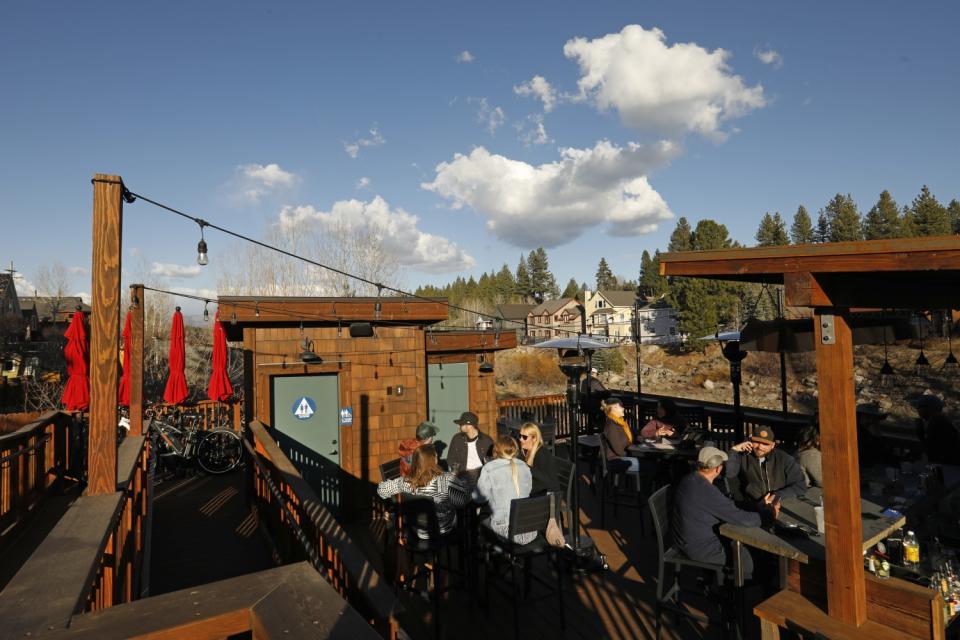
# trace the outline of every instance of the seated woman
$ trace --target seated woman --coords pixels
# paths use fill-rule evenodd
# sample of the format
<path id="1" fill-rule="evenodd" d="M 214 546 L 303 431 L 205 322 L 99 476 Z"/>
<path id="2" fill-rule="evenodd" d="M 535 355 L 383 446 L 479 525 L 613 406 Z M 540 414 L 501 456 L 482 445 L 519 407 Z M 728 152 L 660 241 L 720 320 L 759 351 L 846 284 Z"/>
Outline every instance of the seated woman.
<path id="1" fill-rule="evenodd" d="M 520 444 L 524 458 L 532 473 L 532 488 L 530 494 L 534 496 L 561 491 L 559 484 L 554 455 L 544 447 L 542 435 L 538 425 L 532 422 L 525 422 L 520 429 Z"/>
<path id="2" fill-rule="evenodd" d="M 488 502 L 492 513 L 489 519 L 489 526 L 495 533 L 505 539 L 509 534 L 510 503 L 517 498 L 525 498 L 529 496 L 532 488 L 532 475 L 529 467 L 521 461 L 516 460 L 519 448 L 515 440 L 508 435 L 499 435 L 492 450 L 494 459 L 486 463 L 482 468 L 478 482 L 476 498 L 478 502 Z M 513 542 L 520 544 L 527 544 L 536 538 L 538 532 L 528 532 L 514 537 Z"/>
<path id="3" fill-rule="evenodd" d="M 684 426 L 684 421 L 678 410 L 674 401 L 669 398 L 661 398 L 658 402 L 656 411 L 657 417 L 649 421 L 641 430 L 641 437 L 649 439 L 660 437 L 671 437 L 678 436 L 682 433 Z"/>
<path id="4" fill-rule="evenodd" d="M 606 417 L 602 436 L 606 443 L 608 465 L 611 461 L 624 472 L 635 474 L 639 472 L 639 464 L 637 458 L 628 455 L 627 449 L 633 442 L 634 438 L 631 428 L 624 418 L 625 410 L 621 400 L 615 396 L 601 402 L 601 408 Z"/>
<path id="5" fill-rule="evenodd" d="M 438 524 L 441 535 L 452 532 L 456 525 L 456 509 L 466 505 L 470 499 L 469 492 L 462 485 L 453 473 L 445 472 L 439 467 L 435 447 L 431 444 L 423 444 L 413 452 L 409 476 L 386 480 L 378 485 L 378 494 L 384 499 L 403 493 L 427 496 L 433 499 L 435 505 Z M 422 539 L 429 539 L 429 532 L 417 528 L 417 535 Z"/>
<path id="6" fill-rule="evenodd" d="M 798 435 L 798 448 L 796 456 L 799 465 L 803 471 L 808 487 L 822 487 L 822 470 L 820 444 L 820 434 L 816 427 L 811 426 L 803 428 Z"/>

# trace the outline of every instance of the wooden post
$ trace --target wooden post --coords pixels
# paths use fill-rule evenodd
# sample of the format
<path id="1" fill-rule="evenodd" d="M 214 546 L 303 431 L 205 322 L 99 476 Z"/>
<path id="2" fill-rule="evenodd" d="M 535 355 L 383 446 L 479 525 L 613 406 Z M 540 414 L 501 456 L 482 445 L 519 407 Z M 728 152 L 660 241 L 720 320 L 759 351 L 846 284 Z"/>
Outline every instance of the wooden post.
<path id="1" fill-rule="evenodd" d="M 119 333 L 122 215 L 122 179 L 118 176 L 96 174 L 93 180 L 93 222 L 92 295 L 90 355 L 90 391 L 87 495 L 100 495 L 117 491 L 117 425 Z"/>
<path id="2" fill-rule="evenodd" d="M 144 337 L 144 312 L 145 306 L 144 289 L 142 284 L 131 285 L 131 353 L 124 356 L 129 358 L 130 374 L 130 435 L 138 436 L 143 434 L 143 359 Z"/>
<path id="3" fill-rule="evenodd" d="M 847 309 L 817 308 L 814 313 L 819 399 L 819 415 L 824 478 L 823 482 L 828 610 L 830 616 L 857 626 L 866 621 L 866 603 L 862 549 L 862 526 L 852 338 Z"/>

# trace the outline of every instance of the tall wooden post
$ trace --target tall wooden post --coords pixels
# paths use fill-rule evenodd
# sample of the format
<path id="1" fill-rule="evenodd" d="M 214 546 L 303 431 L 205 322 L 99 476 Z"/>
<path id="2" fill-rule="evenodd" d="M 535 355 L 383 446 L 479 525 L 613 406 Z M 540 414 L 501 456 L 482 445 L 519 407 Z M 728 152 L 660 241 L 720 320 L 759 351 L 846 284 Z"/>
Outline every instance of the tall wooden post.
<path id="1" fill-rule="evenodd" d="M 93 180 L 93 225 L 92 294 L 90 360 L 90 394 L 88 456 L 88 495 L 98 495 L 115 492 L 117 484 L 117 423 L 119 338 L 120 283 L 121 273 L 122 181 L 119 176 L 96 174 Z"/>
<path id="2" fill-rule="evenodd" d="M 144 289 L 142 284 L 135 284 L 130 286 L 131 300 L 131 339 L 130 354 L 124 354 L 128 359 L 130 370 L 130 435 L 143 435 L 143 360 L 144 338 Z"/>
<path id="3" fill-rule="evenodd" d="M 866 604 L 862 548 L 862 526 L 852 338 L 847 309 L 817 308 L 814 312 L 822 458 L 828 608 L 830 616 L 858 626 L 866 620 Z"/>

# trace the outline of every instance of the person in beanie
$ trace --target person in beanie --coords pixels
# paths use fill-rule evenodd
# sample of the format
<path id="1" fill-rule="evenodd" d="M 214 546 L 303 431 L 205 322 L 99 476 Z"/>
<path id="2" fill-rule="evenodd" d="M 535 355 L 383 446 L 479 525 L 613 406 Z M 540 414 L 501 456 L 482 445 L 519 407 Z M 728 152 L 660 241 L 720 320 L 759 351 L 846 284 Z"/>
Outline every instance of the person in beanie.
<path id="1" fill-rule="evenodd" d="M 426 421 L 422 421 L 417 427 L 415 434 L 415 438 L 406 439 L 401 441 L 398 446 L 398 453 L 400 460 L 401 477 L 408 477 L 410 473 L 413 453 L 421 446 L 427 444 L 432 444 L 434 438 L 437 434 L 439 430 L 435 425 Z"/>
<path id="2" fill-rule="evenodd" d="M 478 417 L 474 412 L 467 411 L 462 413 L 461 418 L 453 421 L 460 426 L 460 432 L 454 435 L 451 440 L 447 456 L 447 462 L 449 469 L 455 473 L 467 471 L 476 471 L 486 463 L 492 456 L 493 440 L 487 435 L 478 430 Z"/>
<path id="3" fill-rule="evenodd" d="M 806 481 L 803 471 L 795 459 L 784 451 L 776 448 L 775 436 L 771 428 L 764 426 L 758 428 L 748 440 L 733 447 L 726 469 L 726 477 L 739 479 L 744 500 L 756 506 L 761 506 L 768 495 L 773 494 L 779 498 L 797 496 L 806 491 Z"/>
<path id="4" fill-rule="evenodd" d="M 715 447 L 704 447 L 698 452 L 698 469 L 684 477 L 678 484 L 674 495 L 671 526 L 676 547 L 692 560 L 717 564 L 728 564 L 733 559 L 717 532 L 719 524 L 728 523 L 746 526 L 760 526 L 762 522 L 761 513 L 740 510 L 731 499 L 723 495 L 713 483 L 721 474 L 729 456 Z M 753 571 L 753 561 L 745 545 L 740 553 L 744 579 L 750 579 Z M 779 501 L 775 500 L 771 493 L 763 499 L 764 511 L 775 519 L 779 514 Z"/>

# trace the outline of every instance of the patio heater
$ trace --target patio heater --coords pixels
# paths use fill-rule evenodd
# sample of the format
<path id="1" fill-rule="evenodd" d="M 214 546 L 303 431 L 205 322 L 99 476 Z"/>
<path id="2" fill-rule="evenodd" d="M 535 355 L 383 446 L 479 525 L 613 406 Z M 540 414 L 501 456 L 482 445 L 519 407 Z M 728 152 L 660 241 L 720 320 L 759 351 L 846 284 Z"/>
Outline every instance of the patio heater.
<path id="1" fill-rule="evenodd" d="M 733 392 L 734 413 L 738 438 L 742 441 L 745 437 L 740 397 L 741 370 L 742 368 L 741 362 L 748 354 L 740 349 L 740 344 L 739 340 L 729 340 L 722 347 L 722 354 L 730 362 L 730 376 Z"/>
<path id="2" fill-rule="evenodd" d="M 566 393 L 571 429 L 571 457 L 574 464 L 575 474 L 570 507 L 573 519 L 571 537 L 571 546 L 580 565 L 583 569 L 594 556 L 594 542 L 587 536 L 581 536 L 580 531 L 579 502 L 579 486 L 576 470 L 576 465 L 579 459 L 578 444 L 579 435 L 577 415 L 580 397 L 580 377 L 591 369 L 593 352 L 599 349 L 613 348 L 612 344 L 595 340 L 586 335 L 579 335 L 554 339 L 533 345 L 538 348 L 548 348 L 557 349 L 559 357 L 559 368 L 567 377 L 567 389 Z"/>

